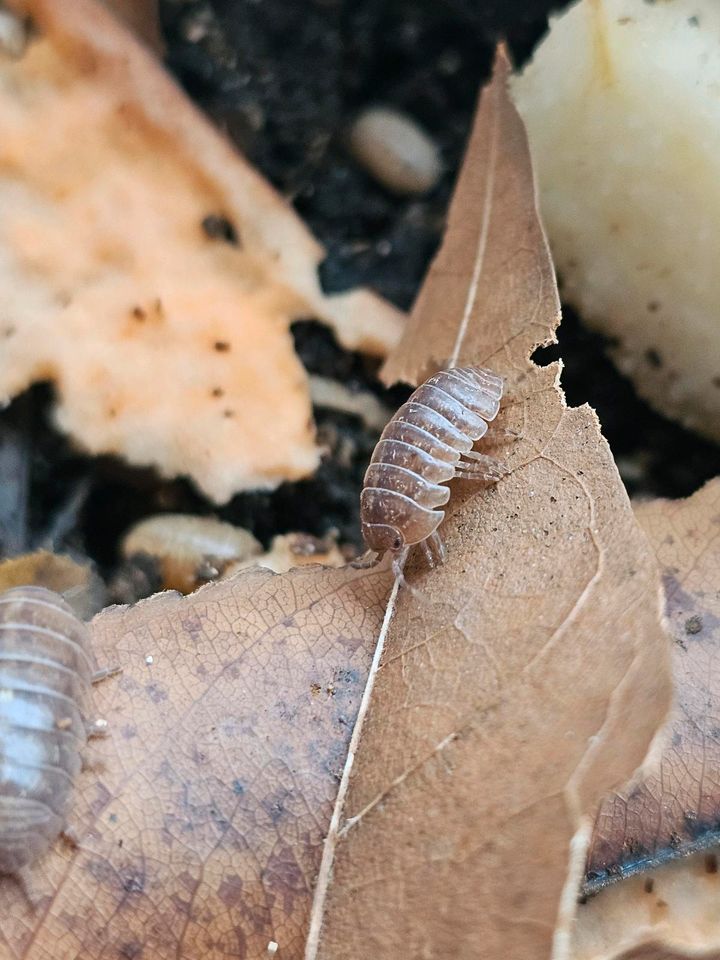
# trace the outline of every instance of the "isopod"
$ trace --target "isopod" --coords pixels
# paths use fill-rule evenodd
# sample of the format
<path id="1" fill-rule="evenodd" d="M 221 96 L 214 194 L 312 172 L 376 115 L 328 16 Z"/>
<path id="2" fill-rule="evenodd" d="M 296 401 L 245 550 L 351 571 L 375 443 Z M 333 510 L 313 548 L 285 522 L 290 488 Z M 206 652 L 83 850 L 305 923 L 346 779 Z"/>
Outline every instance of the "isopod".
<path id="1" fill-rule="evenodd" d="M 408 400 L 398 409 L 381 434 L 365 476 L 360 500 L 362 536 L 369 550 L 360 565 L 376 563 L 387 550 L 393 554 L 395 574 L 400 574 L 411 545 L 421 544 L 431 565 L 444 557 L 444 545 L 437 530 L 445 515 L 441 507 L 449 501 L 450 490 L 444 483 L 454 478 L 479 479 L 496 482 L 508 471 L 494 458 L 473 451 L 473 444 L 487 432 L 488 423 L 497 416 L 503 389 L 502 378 L 481 367 L 469 366 L 444 370 L 434 375 L 414 391 Z"/>
<path id="2" fill-rule="evenodd" d="M 90 735 L 99 729 L 88 722 L 92 683 L 116 671 L 95 671 L 90 657 L 88 629 L 61 596 L 43 587 L 21 586 L 0 593 L 0 873 L 20 875 L 21 871 L 43 855 L 66 828 L 66 814 L 73 786 L 82 765 L 81 751 Z"/>

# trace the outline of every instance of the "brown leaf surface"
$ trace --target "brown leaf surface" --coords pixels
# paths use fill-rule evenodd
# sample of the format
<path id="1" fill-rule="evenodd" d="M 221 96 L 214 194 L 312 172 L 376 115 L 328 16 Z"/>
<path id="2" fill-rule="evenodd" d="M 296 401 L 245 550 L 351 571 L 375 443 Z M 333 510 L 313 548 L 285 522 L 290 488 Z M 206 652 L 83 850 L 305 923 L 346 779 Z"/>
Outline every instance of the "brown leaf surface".
<path id="1" fill-rule="evenodd" d="M 147 44 L 149 48 L 159 56 L 164 56 L 164 46 L 160 21 L 158 0 L 102 0 L 104 6 L 108 8 L 132 30 L 134 34 Z"/>
<path id="2" fill-rule="evenodd" d="M 720 673 L 717 662 L 720 649 L 720 481 L 715 480 L 686 501 L 659 500 L 637 506 L 636 515 L 657 554 L 665 589 L 665 612 L 673 641 L 672 666 L 676 690 L 676 701 L 664 735 L 665 744 L 659 769 L 633 788 L 605 800 L 598 814 L 588 860 L 588 889 L 595 889 L 610 881 L 720 841 Z"/>
<path id="3" fill-rule="evenodd" d="M 677 698 L 665 729 L 660 767 L 636 786 L 606 799 L 598 815 L 588 861 L 590 891 L 616 878 L 633 877 L 589 900 L 578 914 L 575 960 L 640 956 L 624 945 L 650 940 L 674 946 L 672 956 L 720 955 L 720 920 L 717 909 L 720 879 L 716 853 L 702 854 L 665 867 L 659 866 L 696 850 L 717 847 L 720 840 L 720 677 L 717 667 L 720 632 L 720 480 L 714 480 L 684 502 L 660 500 L 638 506 L 635 513 L 658 556 L 665 587 L 665 611 L 672 638 L 672 663 Z"/>
<path id="4" fill-rule="evenodd" d="M 624 781 L 641 760 L 670 700 L 665 639 L 659 621 L 659 588 L 653 555 L 638 528 L 596 418 L 590 408 L 567 409 L 555 384 L 557 367 L 537 368 L 528 357 L 537 344 L 552 339 L 559 311 L 552 266 L 536 210 L 529 154 L 522 124 L 506 93 L 507 59 L 500 53 L 493 84 L 484 93 L 453 203 L 446 238 L 421 294 L 402 343 L 387 365 L 387 378 L 416 382 L 447 359 L 487 364 L 507 377 L 507 397 L 494 440 L 512 473 L 489 491 L 456 484 L 444 530 L 448 561 L 438 570 L 411 569 L 414 595 L 401 589 L 340 822 L 330 885 L 316 894 L 314 918 L 325 912 L 319 947 L 311 940 L 306 957 L 333 960 L 410 957 L 547 959 L 559 914 L 556 954 L 563 957 L 594 809 L 610 784 Z M 503 426 L 521 430 L 517 442 L 502 442 Z"/>
<path id="5" fill-rule="evenodd" d="M 92 747 L 99 769 L 81 774 L 70 819 L 80 838 L 80 850 L 70 851 L 59 842 L 31 873 L 32 890 L 42 900 L 33 916 L 16 883 L 0 882 L 0 959 L 5 960 L 95 960 L 111 958 L 154 960 L 223 960 L 265 957 L 269 941 L 280 943 L 282 959 L 300 957 L 321 849 L 390 582 L 387 571 L 326 570 L 306 567 L 281 576 L 256 568 L 231 581 L 210 585 L 187 598 L 163 593 L 132 608 L 111 608 L 93 621 L 94 651 L 99 664 L 120 663 L 124 672 L 96 687 L 96 709 L 108 721 L 109 737 Z"/>
<path id="6" fill-rule="evenodd" d="M 291 209 L 190 104 L 151 54 L 94 0 L 16 0 L 14 6 L 30 14 L 39 32 L 20 59 L 0 61 L 0 315 L 0 399 L 13 397 L 37 380 L 52 380 L 58 391 L 57 424 L 91 453 L 116 453 L 137 465 L 153 465 L 166 475 L 189 474 L 206 495 L 221 503 L 240 489 L 272 486 L 310 474 L 318 462 L 307 377 L 295 353 L 288 325 L 294 318 L 314 316 L 331 324 L 346 347 L 383 354 L 399 337 L 400 313 L 365 290 L 328 298 L 321 293 L 316 269 L 323 251 Z"/>

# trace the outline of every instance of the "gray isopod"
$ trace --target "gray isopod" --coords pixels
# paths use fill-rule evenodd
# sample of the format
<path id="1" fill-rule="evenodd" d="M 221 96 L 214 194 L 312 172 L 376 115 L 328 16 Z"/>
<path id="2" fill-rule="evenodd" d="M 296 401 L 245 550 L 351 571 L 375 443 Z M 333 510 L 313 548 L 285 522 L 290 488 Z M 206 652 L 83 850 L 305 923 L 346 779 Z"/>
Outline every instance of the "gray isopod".
<path id="1" fill-rule="evenodd" d="M 361 498 L 362 535 L 369 550 L 357 565 L 375 563 L 387 550 L 393 554 L 397 571 L 401 569 L 411 545 L 421 544 L 431 564 L 444 557 L 444 547 L 437 530 L 445 515 L 439 508 L 448 502 L 451 490 L 444 484 L 455 477 L 496 482 L 508 471 L 498 460 L 473 451 L 473 443 L 484 435 L 499 409 L 503 390 L 502 378 L 483 368 L 468 365 L 441 371 L 422 384 L 398 410 L 386 426 L 375 449 L 365 477 Z"/>
<path id="2" fill-rule="evenodd" d="M 82 763 L 81 752 L 89 736 L 98 729 L 88 722 L 91 699 L 91 684 L 115 671 L 95 671 L 90 657 L 88 629 L 60 595 L 41 587 L 23 585 L 0 594 L 0 873 L 17 874 L 44 854 L 65 829 L 67 806 Z"/>

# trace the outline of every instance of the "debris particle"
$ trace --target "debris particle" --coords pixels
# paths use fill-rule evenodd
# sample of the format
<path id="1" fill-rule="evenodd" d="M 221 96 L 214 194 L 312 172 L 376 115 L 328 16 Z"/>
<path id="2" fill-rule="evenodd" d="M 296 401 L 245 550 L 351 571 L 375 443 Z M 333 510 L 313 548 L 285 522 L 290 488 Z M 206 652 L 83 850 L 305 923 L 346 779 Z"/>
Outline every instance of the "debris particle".
<path id="1" fill-rule="evenodd" d="M 201 225 L 204 232 L 209 239 L 220 240 L 235 246 L 239 246 L 239 240 L 237 232 L 232 222 L 226 217 L 214 214 L 210 214 L 203 219 Z"/>
<path id="2" fill-rule="evenodd" d="M 330 531 L 325 537 L 320 538 L 301 532 L 290 533 L 274 537 L 269 551 L 259 556 L 255 556 L 227 566 L 224 571 L 224 578 L 229 577 L 246 567 L 256 564 L 278 573 L 284 573 L 296 567 L 312 564 L 318 564 L 331 567 L 345 566 L 346 560 L 336 541 L 337 531 Z"/>
<path id="3" fill-rule="evenodd" d="M 259 554 L 262 548 L 254 536 L 244 529 L 214 518 L 184 514 L 168 513 L 147 517 L 131 528 L 123 539 L 121 547 L 124 557 L 128 559 L 141 555 L 157 558 L 163 587 L 187 593 L 224 572 L 229 565 L 249 560 Z"/>
<path id="4" fill-rule="evenodd" d="M 687 634 L 694 635 L 701 632 L 703 625 L 702 618 L 698 615 L 694 615 L 685 621 L 685 630 Z"/>
<path id="5" fill-rule="evenodd" d="M 423 129 L 409 116 L 386 107 L 368 108 L 359 115 L 352 127 L 349 138 L 350 149 L 359 163 L 363 166 L 388 190 L 401 194 L 414 194 L 425 193 L 435 186 L 441 174 L 441 163 L 438 147 Z"/>

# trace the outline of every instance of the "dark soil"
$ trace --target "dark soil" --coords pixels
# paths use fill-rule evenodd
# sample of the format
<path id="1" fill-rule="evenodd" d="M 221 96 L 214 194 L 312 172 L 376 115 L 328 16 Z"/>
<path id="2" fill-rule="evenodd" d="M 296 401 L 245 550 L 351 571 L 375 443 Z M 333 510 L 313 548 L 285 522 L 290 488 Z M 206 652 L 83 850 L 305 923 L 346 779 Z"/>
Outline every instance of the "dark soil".
<path id="1" fill-rule="evenodd" d="M 546 28 L 548 11 L 561 5 L 542 0 L 289 0 L 218 0 L 214 3 L 163 0 L 161 11 L 167 63 L 193 99 L 216 120 L 273 184 L 288 196 L 329 252 L 320 272 L 326 291 L 340 291 L 360 284 L 372 287 L 403 308 L 409 307 L 440 237 L 445 212 L 480 86 L 488 75 L 494 41 L 505 35 L 517 63 L 522 63 Z M 326 410 L 316 410 L 319 433 L 332 452 L 314 478 L 269 493 L 243 494 L 218 511 L 184 481 L 162 482 L 152 471 L 130 469 L 112 458 L 83 458 L 48 425 L 51 391 L 40 386 L 18 400 L 0 418 L 0 550 L 6 556 L 46 542 L 90 555 L 108 579 L 116 571 L 119 536 L 138 518 L 160 511 L 213 513 L 253 530 L 265 543 L 276 533 L 295 529 L 320 535 L 335 527 L 343 541 L 358 543 L 358 493 L 364 469 L 377 437 L 353 417 Z M 563 382 L 570 405 L 589 402 L 596 408 L 631 495 L 686 496 L 720 470 L 720 450 L 650 411 L 605 357 L 601 338 L 586 331 L 572 311 L 566 309 L 558 346 L 538 351 L 535 359 L 543 364 L 561 355 L 566 363 Z M 357 109 L 369 104 L 391 104 L 416 118 L 439 143 L 446 167 L 442 181 L 428 197 L 407 200 L 389 194 L 358 167 L 345 149 L 344 136 Z M 383 394 L 372 361 L 340 350 L 325 329 L 309 320 L 294 326 L 297 350 L 307 369 Z M 387 398 L 396 407 L 401 392 Z"/>

